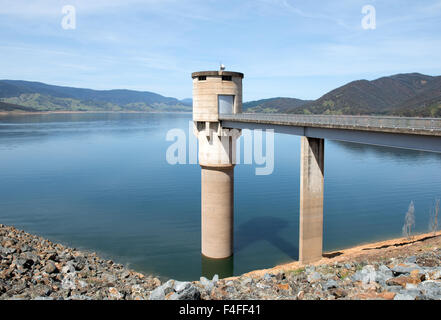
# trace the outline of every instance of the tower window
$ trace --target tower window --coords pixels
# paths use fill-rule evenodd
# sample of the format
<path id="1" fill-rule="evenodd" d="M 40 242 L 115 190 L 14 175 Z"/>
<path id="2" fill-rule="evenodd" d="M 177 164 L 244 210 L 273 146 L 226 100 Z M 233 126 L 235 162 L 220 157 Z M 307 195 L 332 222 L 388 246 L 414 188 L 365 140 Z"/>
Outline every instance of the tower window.
<path id="1" fill-rule="evenodd" d="M 218 110 L 219 114 L 233 114 L 234 106 L 234 95 L 218 95 Z"/>
<path id="2" fill-rule="evenodd" d="M 222 76 L 222 80 L 225 81 L 232 81 L 232 76 Z"/>
<path id="3" fill-rule="evenodd" d="M 206 80 L 206 76 L 199 76 L 198 79 L 199 81 L 203 81 Z"/>

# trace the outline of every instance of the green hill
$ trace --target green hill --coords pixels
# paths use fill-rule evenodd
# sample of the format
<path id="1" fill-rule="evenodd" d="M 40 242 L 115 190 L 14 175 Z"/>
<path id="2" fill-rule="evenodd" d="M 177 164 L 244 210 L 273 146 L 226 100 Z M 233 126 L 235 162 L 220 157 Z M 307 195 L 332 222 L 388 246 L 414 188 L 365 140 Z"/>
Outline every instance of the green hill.
<path id="1" fill-rule="evenodd" d="M 310 113 L 317 114 L 338 114 L 361 115 L 368 114 L 385 115 L 441 117 L 441 76 L 434 77 L 412 72 L 411 74 L 400 74 L 387 77 L 383 77 L 372 81 L 362 80 L 354 81 L 329 92 L 317 100 L 307 103 L 300 108 L 295 106 L 288 111 L 290 113 L 305 113 L 305 110 Z"/>
<path id="2" fill-rule="evenodd" d="M 263 99 L 244 103 L 243 106 L 243 112 L 249 112 L 253 113 L 257 112 L 272 113 L 286 113 L 295 108 L 300 107 L 311 101 L 307 100 L 304 100 L 293 98 L 276 97 L 278 98 Z"/>
<path id="3" fill-rule="evenodd" d="M 0 100 L 0 112 L 34 112 L 38 110 L 35 110 L 35 109 L 18 105 L 2 102 Z"/>
<path id="4" fill-rule="evenodd" d="M 191 105 L 186 101 L 179 101 L 178 99 L 167 97 L 151 92 L 145 92 L 130 90 L 97 90 L 67 87 L 55 86 L 37 82 L 10 80 L 0 80 L 0 102 L 31 108 L 40 111 L 191 111 Z"/>

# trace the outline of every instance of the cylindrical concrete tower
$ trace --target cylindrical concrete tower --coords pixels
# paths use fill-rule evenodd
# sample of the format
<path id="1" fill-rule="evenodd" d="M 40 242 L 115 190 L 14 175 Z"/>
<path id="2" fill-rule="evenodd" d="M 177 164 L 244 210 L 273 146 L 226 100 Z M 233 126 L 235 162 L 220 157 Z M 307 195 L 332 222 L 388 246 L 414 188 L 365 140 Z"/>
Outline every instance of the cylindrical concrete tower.
<path id="1" fill-rule="evenodd" d="M 199 142 L 199 163 L 201 167 L 201 239 L 202 255 L 211 258 L 226 258 L 233 254 L 234 171 L 236 144 L 236 140 L 240 135 L 240 130 L 222 128 L 219 118 L 219 114 L 241 113 L 242 109 L 242 84 L 243 74 L 239 72 L 219 71 L 210 71 L 196 72 L 192 74 L 193 82 L 193 117 L 195 132 Z"/>

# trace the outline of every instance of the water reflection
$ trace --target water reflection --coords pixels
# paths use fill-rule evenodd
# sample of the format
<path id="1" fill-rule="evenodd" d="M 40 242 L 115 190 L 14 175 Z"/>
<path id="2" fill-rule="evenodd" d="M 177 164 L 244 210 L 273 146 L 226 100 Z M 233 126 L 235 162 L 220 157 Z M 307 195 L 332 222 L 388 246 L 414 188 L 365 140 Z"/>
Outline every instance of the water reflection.
<path id="1" fill-rule="evenodd" d="M 27 115 L 0 115 L 0 138 L 1 146 L 9 150 L 13 149 L 19 146 L 44 143 L 56 139 L 82 139 L 88 137 L 89 141 L 91 136 L 104 136 L 108 137 L 115 136 L 120 137 L 124 136 L 128 139 L 133 135 L 147 134 L 150 136 L 161 136 L 164 129 L 170 127 L 175 127 L 177 121 L 181 121 L 184 125 L 188 125 L 188 120 L 186 121 L 185 115 L 177 114 L 169 114 L 165 115 L 161 114 L 133 113 L 124 114 L 114 113 L 73 113 L 71 114 L 36 114 L 31 116 Z"/>
<path id="2" fill-rule="evenodd" d="M 212 279 L 215 274 L 219 275 L 219 278 L 225 278 L 233 276 L 234 270 L 234 255 L 228 258 L 222 259 L 212 259 L 205 256 L 201 254 L 201 264 L 202 276 L 208 279 Z"/>
<path id="3" fill-rule="evenodd" d="M 387 147 L 371 145 L 354 143 L 341 141 L 332 141 L 332 143 L 345 150 L 357 157 L 367 156 L 371 156 L 375 158 L 379 158 L 398 161 L 402 162 L 406 162 L 417 163 L 423 160 L 432 159 L 437 160 L 441 160 L 441 154 L 439 153 L 421 151 L 398 148 Z"/>
<path id="4" fill-rule="evenodd" d="M 281 231 L 289 226 L 289 221 L 280 218 L 269 216 L 260 216 L 251 219 L 239 225 L 235 234 L 235 252 L 237 253 L 243 250 L 247 247 L 259 241 L 266 241 L 292 259 L 298 259 L 298 247 L 295 246 L 280 235 Z"/>

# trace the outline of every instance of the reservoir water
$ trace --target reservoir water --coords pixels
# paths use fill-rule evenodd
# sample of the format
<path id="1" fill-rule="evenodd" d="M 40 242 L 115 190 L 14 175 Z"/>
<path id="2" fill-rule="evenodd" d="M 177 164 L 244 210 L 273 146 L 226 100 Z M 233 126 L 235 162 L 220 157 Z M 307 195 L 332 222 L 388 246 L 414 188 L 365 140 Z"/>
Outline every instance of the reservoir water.
<path id="1" fill-rule="evenodd" d="M 270 175 L 255 175 L 256 165 L 238 164 L 235 169 L 235 256 L 231 259 L 221 262 L 202 259 L 200 252 L 200 168 L 197 164 L 171 165 L 166 160 L 166 151 L 173 142 L 165 140 L 169 129 L 181 129 L 187 133 L 191 114 L 132 114 L 98 113 L 94 114 L 49 114 L 0 116 L 0 222 L 76 248 L 92 251 L 138 271 L 181 280 L 196 280 L 204 272 L 238 275 L 254 269 L 266 268 L 298 258 L 299 206 L 299 167 L 300 137 L 276 134 L 274 172 Z M 430 208 L 441 195 L 441 154 L 354 144 L 326 140 L 325 151 L 324 250 L 328 251 L 400 236 L 406 212 L 411 201 L 415 204 L 415 233 L 428 232 Z"/>

